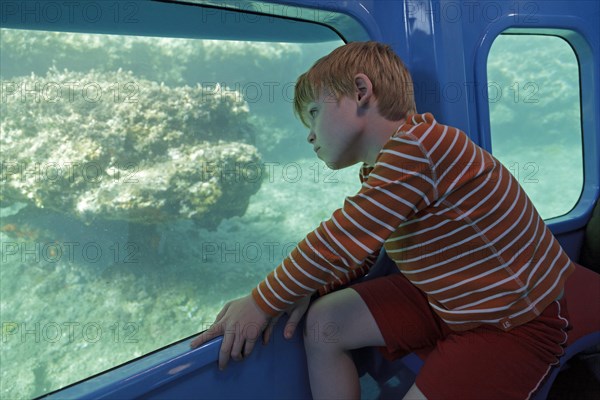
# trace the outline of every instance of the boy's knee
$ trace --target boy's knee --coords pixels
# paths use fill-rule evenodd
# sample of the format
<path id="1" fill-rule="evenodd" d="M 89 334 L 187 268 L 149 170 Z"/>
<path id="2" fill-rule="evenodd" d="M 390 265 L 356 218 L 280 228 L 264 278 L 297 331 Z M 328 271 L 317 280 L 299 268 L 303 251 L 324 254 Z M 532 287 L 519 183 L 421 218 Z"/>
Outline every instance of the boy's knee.
<path id="1" fill-rule="evenodd" d="M 318 347 L 322 348 L 326 346 L 330 348 L 335 348 L 340 342 L 340 327 L 335 317 L 336 313 L 334 308 L 331 303 L 322 298 L 313 303 L 307 312 L 304 334 L 304 339 L 305 347 L 309 348 Z"/>

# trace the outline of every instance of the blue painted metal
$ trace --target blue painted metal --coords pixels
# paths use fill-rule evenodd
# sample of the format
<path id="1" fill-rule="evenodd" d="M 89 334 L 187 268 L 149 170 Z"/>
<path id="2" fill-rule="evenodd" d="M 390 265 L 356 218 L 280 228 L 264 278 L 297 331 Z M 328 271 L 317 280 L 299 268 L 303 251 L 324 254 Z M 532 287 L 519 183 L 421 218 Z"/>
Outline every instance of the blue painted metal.
<path id="1" fill-rule="evenodd" d="M 217 338 L 194 350 L 189 347 L 192 338 L 189 338 L 79 383 L 45 397 L 47 399 L 131 399 L 136 398 L 155 399 L 237 399 L 241 398 L 272 399 L 285 399 L 310 398 L 310 394 L 302 336 L 299 329 L 290 341 L 283 338 L 284 318 L 275 327 L 270 343 L 266 346 L 257 345 L 251 355 L 242 362 L 231 361 L 225 371 L 219 371 L 216 362 L 222 338 Z"/>
<path id="2" fill-rule="evenodd" d="M 440 122 L 459 127 L 485 148 L 491 148 L 488 104 L 485 96 L 487 55 L 495 37 L 508 29 L 540 29 L 563 36 L 575 48 L 580 64 L 582 102 L 585 184 L 579 203 L 568 215 L 550 221 L 551 228 L 572 256 L 578 254 L 583 227 L 588 219 L 600 189 L 600 105 L 598 97 L 600 93 L 600 36 L 599 31 L 600 7 L 598 1 L 522 1 L 500 2 L 488 0 L 461 2 L 440 0 L 324 2 L 320 0 L 251 2 L 268 15 L 269 6 L 280 5 L 302 13 L 299 19 L 308 24 L 292 24 L 283 32 L 276 24 L 265 27 L 255 23 L 226 25 L 207 21 L 204 25 L 196 23 L 207 16 L 206 9 L 188 5 L 154 2 L 142 5 L 143 20 L 135 25 L 111 24 L 90 24 L 83 21 L 60 24 L 45 24 L 23 21 L 4 12 L 1 17 L 2 26 L 40 29 L 195 37 L 233 38 L 242 36 L 258 40 L 322 40 L 335 32 L 347 40 L 378 40 L 391 44 L 412 71 L 418 110 L 432 112 Z M 263 348 L 259 346 L 251 357 L 243 363 L 231 365 L 225 373 L 216 370 L 218 339 L 195 351 L 188 351 L 186 340 L 54 394 L 54 398 L 309 398 L 303 349 L 299 337 L 292 345 L 282 340 Z M 240 9 L 239 2 L 189 0 L 188 3 L 203 3 L 226 8 L 229 13 Z M 290 16 L 275 7 L 270 7 L 275 16 Z M 451 89 L 465 88 L 451 98 Z M 319 9 L 325 14 L 305 12 Z M 276 335 L 282 335 L 280 324 Z"/>

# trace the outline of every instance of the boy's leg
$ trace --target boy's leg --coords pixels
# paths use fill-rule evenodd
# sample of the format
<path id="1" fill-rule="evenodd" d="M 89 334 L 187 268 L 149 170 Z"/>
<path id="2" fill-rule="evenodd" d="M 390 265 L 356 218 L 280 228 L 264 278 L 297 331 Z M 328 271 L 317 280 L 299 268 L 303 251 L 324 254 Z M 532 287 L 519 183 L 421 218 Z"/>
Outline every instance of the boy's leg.
<path id="1" fill-rule="evenodd" d="M 378 347 L 386 359 L 396 359 L 417 349 L 433 348 L 438 340 L 446 336 L 450 331 L 431 310 L 426 296 L 406 279 L 400 272 L 354 284 L 350 288 L 331 293 L 315 302 L 308 311 L 305 335 L 305 342 L 312 390 L 314 398 L 358 398 L 360 394 L 358 375 L 352 359 L 347 351 L 363 347 Z M 407 395 L 416 396 L 423 394 L 414 386 Z"/>
<path id="2" fill-rule="evenodd" d="M 304 342 L 307 356 L 312 395 L 316 399 L 358 399 L 360 395 L 359 377 L 349 350 L 365 347 L 378 346 L 384 346 L 384 339 L 371 313 L 359 294 L 351 289 L 345 289 L 323 296 L 310 307 L 307 316 Z"/>

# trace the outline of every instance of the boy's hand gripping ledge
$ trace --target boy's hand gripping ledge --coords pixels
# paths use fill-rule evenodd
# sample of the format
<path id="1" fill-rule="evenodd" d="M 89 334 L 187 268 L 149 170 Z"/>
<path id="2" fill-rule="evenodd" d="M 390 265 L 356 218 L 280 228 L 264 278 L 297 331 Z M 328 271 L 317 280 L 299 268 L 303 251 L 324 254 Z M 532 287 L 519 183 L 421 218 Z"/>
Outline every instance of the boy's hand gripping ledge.
<path id="1" fill-rule="evenodd" d="M 250 355 L 259 337 L 263 336 L 263 344 L 267 344 L 269 340 L 274 326 L 280 316 L 272 318 L 259 308 L 252 296 L 248 295 L 244 297 L 228 302 L 220 312 L 212 326 L 197 337 L 190 344 L 191 348 L 196 348 L 218 336 L 224 336 L 219 355 L 218 365 L 221 370 L 225 369 L 230 358 L 239 361 Z M 288 311 L 290 316 L 284 331 L 286 338 L 291 338 L 298 324 L 308 307 L 310 300 L 309 295 L 291 307 Z"/>

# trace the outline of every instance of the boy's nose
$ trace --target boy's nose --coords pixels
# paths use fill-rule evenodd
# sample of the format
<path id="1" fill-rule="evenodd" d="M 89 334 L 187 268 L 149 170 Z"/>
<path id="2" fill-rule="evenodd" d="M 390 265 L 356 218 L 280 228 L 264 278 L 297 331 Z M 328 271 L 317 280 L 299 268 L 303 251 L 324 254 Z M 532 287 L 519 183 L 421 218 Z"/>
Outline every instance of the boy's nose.
<path id="1" fill-rule="evenodd" d="M 314 133 L 314 132 L 311 131 L 308 136 L 307 139 L 307 140 L 310 144 L 314 143 L 316 136 Z"/>

